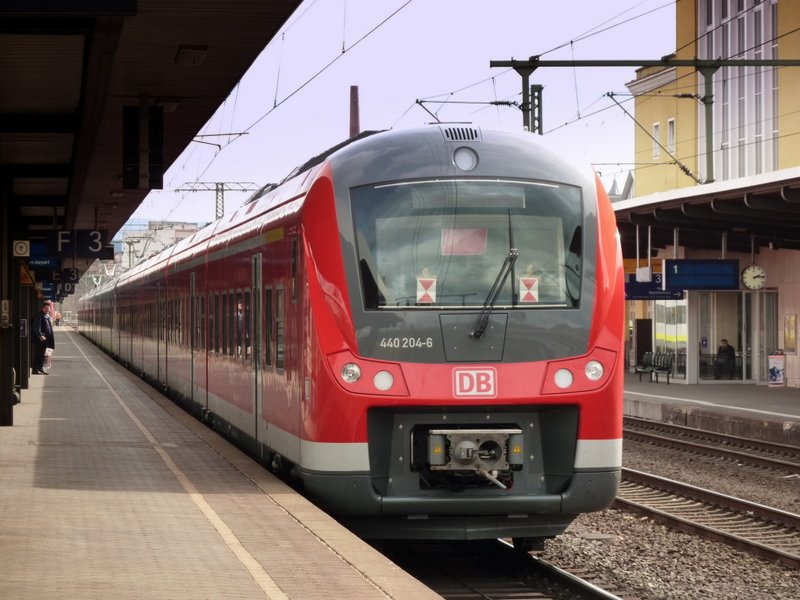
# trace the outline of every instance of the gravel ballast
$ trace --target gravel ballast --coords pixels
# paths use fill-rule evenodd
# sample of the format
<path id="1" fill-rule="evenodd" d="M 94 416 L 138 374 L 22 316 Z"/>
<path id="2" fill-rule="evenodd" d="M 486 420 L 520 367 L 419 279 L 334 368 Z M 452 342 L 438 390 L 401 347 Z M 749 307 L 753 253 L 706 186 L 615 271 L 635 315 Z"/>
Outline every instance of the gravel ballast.
<path id="1" fill-rule="evenodd" d="M 733 599 L 760 600 L 798 600 L 800 596 L 800 572 L 759 558 L 721 543 L 706 540 L 671 529 L 647 518 L 614 509 L 579 516 L 562 536 L 546 542 L 542 557 L 560 564 L 599 574 L 602 578 L 636 594 L 644 600 L 727 600 Z M 796 513 L 800 504 L 800 479 L 759 469 L 639 444 L 626 442 L 623 454 L 623 466 L 686 482 Z"/>

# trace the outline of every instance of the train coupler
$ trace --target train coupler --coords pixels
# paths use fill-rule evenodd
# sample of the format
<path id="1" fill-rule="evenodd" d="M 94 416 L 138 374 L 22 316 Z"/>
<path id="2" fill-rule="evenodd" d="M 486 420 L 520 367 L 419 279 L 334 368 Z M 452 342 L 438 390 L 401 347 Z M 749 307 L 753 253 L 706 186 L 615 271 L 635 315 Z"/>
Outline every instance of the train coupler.
<path id="1" fill-rule="evenodd" d="M 431 471 L 472 472 L 503 489 L 508 489 L 498 478 L 498 474 L 510 472 L 514 467 L 523 463 L 524 449 L 522 429 L 435 429 L 428 432 L 428 458 Z"/>

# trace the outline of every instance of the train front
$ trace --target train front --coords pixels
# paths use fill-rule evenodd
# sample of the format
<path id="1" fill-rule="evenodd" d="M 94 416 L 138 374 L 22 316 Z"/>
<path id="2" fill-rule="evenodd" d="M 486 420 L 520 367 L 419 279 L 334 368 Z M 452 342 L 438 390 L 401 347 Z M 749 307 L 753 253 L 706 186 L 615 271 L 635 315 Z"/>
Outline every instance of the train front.
<path id="1" fill-rule="evenodd" d="M 606 508 L 618 491 L 621 461 L 623 291 L 620 253 L 613 210 L 594 176 L 571 167 L 542 148 L 531 134 L 484 132 L 476 128 L 436 126 L 421 130 L 382 133 L 362 140 L 333 155 L 325 171 L 334 196 L 341 249 L 321 251 L 327 210 L 309 194 L 306 222 L 310 299 L 320 358 L 313 384 L 316 444 L 304 454 L 302 469 L 307 488 L 330 510 L 360 534 L 369 537 L 468 539 L 499 537 L 533 540 L 560 534 L 578 513 Z"/>

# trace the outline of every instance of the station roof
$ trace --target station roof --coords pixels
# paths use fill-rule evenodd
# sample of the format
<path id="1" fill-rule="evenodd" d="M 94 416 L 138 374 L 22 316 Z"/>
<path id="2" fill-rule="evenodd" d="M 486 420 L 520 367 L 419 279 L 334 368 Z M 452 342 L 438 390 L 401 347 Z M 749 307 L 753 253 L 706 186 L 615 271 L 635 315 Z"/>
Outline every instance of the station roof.
<path id="1" fill-rule="evenodd" d="M 769 247 L 776 249 L 800 249 L 800 166 L 755 176 L 677 189 L 613 203 L 625 258 L 636 258 L 636 230 L 638 225 L 639 235 L 639 258 L 647 258 L 648 227 L 651 241 L 651 252 L 674 244 L 676 229 L 678 245 L 692 249 L 722 250 L 724 237 L 727 250 L 733 252 L 759 252 L 760 248 Z"/>
<path id="2" fill-rule="evenodd" d="M 100 2 L 93 0 L 4 0 L 0 5 L 0 180 L 0 201 L 6 203 L 15 239 L 40 231 L 68 229 L 105 229 L 113 237 L 145 198 L 148 189 L 122 189 L 123 106 L 161 106 L 163 110 L 163 162 L 165 170 L 189 144 L 297 6 L 301 0 L 119 0 Z"/>

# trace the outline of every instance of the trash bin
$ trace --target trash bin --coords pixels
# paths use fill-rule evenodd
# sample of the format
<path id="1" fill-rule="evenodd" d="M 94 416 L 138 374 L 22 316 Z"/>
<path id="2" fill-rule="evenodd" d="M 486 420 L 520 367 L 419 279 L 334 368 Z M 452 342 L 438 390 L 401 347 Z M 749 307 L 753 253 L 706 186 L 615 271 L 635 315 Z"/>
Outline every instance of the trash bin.
<path id="1" fill-rule="evenodd" d="M 786 385 L 785 376 L 785 356 L 781 350 L 778 350 L 768 356 L 768 374 L 769 379 L 768 383 L 769 387 L 782 387 Z"/>

